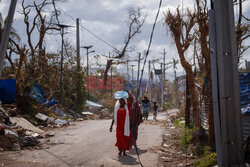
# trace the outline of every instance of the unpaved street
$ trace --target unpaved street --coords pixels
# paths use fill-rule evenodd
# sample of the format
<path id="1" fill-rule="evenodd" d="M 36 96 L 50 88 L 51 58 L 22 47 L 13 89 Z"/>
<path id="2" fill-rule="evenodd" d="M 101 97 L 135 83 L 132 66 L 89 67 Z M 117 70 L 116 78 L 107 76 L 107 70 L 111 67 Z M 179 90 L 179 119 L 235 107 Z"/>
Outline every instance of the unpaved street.
<path id="1" fill-rule="evenodd" d="M 58 130 L 58 134 L 55 130 L 55 137 L 49 138 L 51 142 L 56 144 L 40 150 L 25 150 L 18 152 L 8 152 L 0 153 L 0 161 L 2 166 L 58 166 L 82 167 L 89 166 L 105 166 L 110 167 L 115 166 L 139 166 L 136 154 L 134 149 L 131 150 L 126 157 L 118 157 L 118 152 L 116 147 L 114 146 L 115 142 L 115 130 L 111 134 L 108 130 L 111 122 L 111 120 L 91 120 L 87 121 L 79 122 L 74 126 L 70 126 L 64 129 Z M 153 167 L 158 166 L 158 155 L 148 151 L 150 147 L 161 145 L 162 143 L 162 135 L 164 132 L 164 128 L 156 125 L 143 124 L 139 128 L 139 135 L 137 145 L 138 143 L 140 157 L 142 162 L 145 167 Z"/>

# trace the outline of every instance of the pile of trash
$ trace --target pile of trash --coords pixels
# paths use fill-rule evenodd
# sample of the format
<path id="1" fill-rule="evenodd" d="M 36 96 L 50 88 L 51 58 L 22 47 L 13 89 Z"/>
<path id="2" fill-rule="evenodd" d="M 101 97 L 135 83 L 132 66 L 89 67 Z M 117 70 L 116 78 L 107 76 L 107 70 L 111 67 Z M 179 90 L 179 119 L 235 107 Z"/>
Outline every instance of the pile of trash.
<path id="1" fill-rule="evenodd" d="M 44 132 L 44 131 L 36 127 L 28 121 L 26 119 L 19 117 L 14 117 L 12 116 L 16 116 L 16 108 L 12 108 L 8 105 L 0 105 L 0 151 L 9 150 L 16 151 L 20 151 L 22 148 L 29 147 L 39 146 L 39 142 L 38 138 L 41 137 Z"/>
<path id="2" fill-rule="evenodd" d="M 82 116 L 83 115 L 85 119 L 111 119 L 112 117 L 112 111 L 111 111 L 103 106 L 104 105 L 101 105 L 97 103 L 91 101 L 87 101 L 86 106 L 86 108 L 84 112 L 82 112 Z"/>

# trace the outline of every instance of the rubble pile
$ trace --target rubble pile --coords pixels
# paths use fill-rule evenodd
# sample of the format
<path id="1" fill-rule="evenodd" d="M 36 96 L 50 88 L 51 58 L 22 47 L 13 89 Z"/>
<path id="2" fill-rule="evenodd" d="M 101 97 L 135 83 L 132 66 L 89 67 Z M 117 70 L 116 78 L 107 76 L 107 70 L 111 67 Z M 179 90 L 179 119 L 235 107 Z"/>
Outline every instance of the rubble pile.
<path id="1" fill-rule="evenodd" d="M 102 105 L 89 101 L 87 101 L 86 108 L 84 112 L 82 112 L 82 116 L 83 115 L 85 119 L 111 119 L 112 117 L 112 111 L 107 108 L 106 108 Z"/>
<path id="2" fill-rule="evenodd" d="M 42 136 L 41 135 L 44 131 L 41 130 L 33 125 L 28 121 L 25 119 L 20 117 L 10 117 L 10 115 L 13 116 L 13 112 L 15 113 L 16 111 L 10 107 L 6 107 L 6 105 L 4 105 L 4 107 L 0 106 L 0 151 L 9 150 L 15 151 L 19 151 L 22 149 L 20 148 L 39 146 L 39 141 L 36 139 Z"/>

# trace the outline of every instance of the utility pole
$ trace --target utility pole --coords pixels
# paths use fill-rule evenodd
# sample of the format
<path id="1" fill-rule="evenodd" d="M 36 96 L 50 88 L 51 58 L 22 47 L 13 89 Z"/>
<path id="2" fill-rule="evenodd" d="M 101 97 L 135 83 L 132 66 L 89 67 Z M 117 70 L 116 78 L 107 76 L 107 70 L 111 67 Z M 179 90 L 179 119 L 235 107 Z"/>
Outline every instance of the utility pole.
<path id="1" fill-rule="evenodd" d="M 152 86 L 151 81 L 152 83 L 151 78 L 151 62 L 149 59 L 149 98 L 150 102 L 152 98 L 151 91 L 151 84 Z"/>
<path id="2" fill-rule="evenodd" d="M 164 83 L 163 78 L 163 73 L 161 73 L 161 108 L 162 107 L 164 106 L 164 100 L 163 97 L 164 99 L 163 85 L 163 81 Z M 163 71 L 163 63 L 161 63 L 161 72 Z"/>
<path id="3" fill-rule="evenodd" d="M 132 92 L 134 89 L 133 85 L 134 73 L 134 66 L 136 65 L 130 65 L 132 68 L 132 78 L 131 82 L 132 88 Z"/>
<path id="4" fill-rule="evenodd" d="M 112 63 L 111 65 L 111 99 L 113 97 L 112 94 L 112 89 L 113 85 L 112 82 L 113 84 L 112 77 Z"/>
<path id="5" fill-rule="evenodd" d="M 165 102 L 164 95 L 165 91 L 165 87 L 166 77 L 166 64 L 165 60 L 166 54 L 165 48 L 164 47 L 163 52 L 162 54 L 161 52 L 159 53 L 163 55 L 163 92 L 162 90 L 163 94 L 163 99 L 164 103 L 163 101 L 164 105 L 163 103 L 163 108 L 165 108 L 165 104 L 164 106 Z"/>
<path id="6" fill-rule="evenodd" d="M 212 0 L 211 2 L 210 19 L 216 18 L 214 23 L 210 22 L 210 29 L 215 31 L 210 34 L 210 44 L 211 59 L 213 95 L 214 116 L 216 139 L 216 148 L 218 155 L 218 166 L 242 166 L 244 157 L 241 132 L 240 103 L 239 78 L 238 71 L 238 67 L 236 43 L 235 26 L 233 7 L 233 2 L 228 0 Z"/>
<path id="7" fill-rule="evenodd" d="M 165 61 L 166 55 L 166 54 L 165 47 L 162 54 L 161 52 L 159 53 L 163 55 L 163 78 L 165 83 L 166 77 L 165 79 L 166 74 L 165 76 L 166 69 L 166 65 L 167 65 Z"/>
<path id="8" fill-rule="evenodd" d="M 64 28 L 72 27 L 72 26 L 60 24 L 57 24 L 58 27 L 60 27 L 61 33 L 61 41 L 62 39 L 61 44 L 61 57 L 60 72 L 60 102 L 59 102 L 62 108 L 62 104 L 63 100 L 62 101 L 63 95 L 63 64 L 64 56 L 63 54 L 64 50 L 63 52 L 64 44 Z"/>
<path id="9" fill-rule="evenodd" d="M 129 60 L 127 60 L 127 79 L 129 82 Z"/>
<path id="10" fill-rule="evenodd" d="M 79 18 L 77 18 L 76 21 L 76 43 L 77 47 L 76 45 L 77 51 L 76 49 L 77 57 L 77 70 L 76 70 L 78 78 L 77 87 L 78 91 L 77 89 L 77 102 L 78 108 L 80 104 L 82 99 L 82 82 L 81 77 L 82 79 L 81 75 L 80 58 L 80 42 L 79 27 Z"/>
<path id="11" fill-rule="evenodd" d="M 6 24 L 4 27 L 4 31 L 2 37 L 0 45 L 0 77 L 1 79 L 2 71 L 4 63 L 5 56 L 8 44 L 10 32 L 11 30 L 13 19 L 15 11 L 17 0 L 11 0 L 11 1 L 8 13 Z"/>
<path id="12" fill-rule="evenodd" d="M 176 77 L 177 79 L 176 74 L 176 69 L 177 59 L 176 61 L 173 57 L 173 63 L 174 77 L 174 88 L 176 99 L 176 107 L 177 105 L 178 98 L 177 89 L 177 84 Z"/>
<path id="13" fill-rule="evenodd" d="M 88 57 L 89 53 L 91 53 L 96 52 L 94 50 L 89 52 L 89 49 L 93 47 L 93 45 L 88 45 L 90 46 L 83 46 L 81 47 L 87 50 L 87 54 L 86 52 L 87 56 L 87 78 L 89 75 L 89 62 L 88 64 L 89 58 Z M 90 96 L 89 95 L 89 89 L 87 90 L 88 94 L 88 100 Z"/>
<path id="14" fill-rule="evenodd" d="M 140 89 L 138 89 L 139 80 L 140 72 L 140 63 L 141 53 L 139 53 L 138 58 L 138 66 L 137 77 L 136 86 L 136 90 L 139 90 L 140 92 Z"/>

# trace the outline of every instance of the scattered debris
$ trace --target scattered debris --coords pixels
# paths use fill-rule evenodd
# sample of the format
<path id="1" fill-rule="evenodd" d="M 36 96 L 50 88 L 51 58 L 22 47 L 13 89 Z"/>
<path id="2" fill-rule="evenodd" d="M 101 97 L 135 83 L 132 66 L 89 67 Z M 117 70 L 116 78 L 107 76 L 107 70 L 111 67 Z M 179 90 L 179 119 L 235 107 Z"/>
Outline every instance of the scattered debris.
<path id="1" fill-rule="evenodd" d="M 48 133 L 44 135 L 47 137 L 53 137 L 54 135 L 53 131 L 52 133 Z"/>
<path id="2" fill-rule="evenodd" d="M 54 123 L 58 125 L 63 125 L 61 126 L 66 125 L 68 124 L 68 121 L 60 119 L 56 119 Z"/>
<path id="3" fill-rule="evenodd" d="M 56 119 L 52 117 L 48 117 L 46 123 L 47 124 L 53 124 L 55 120 Z"/>
<path id="4" fill-rule="evenodd" d="M 21 117 L 10 117 L 11 122 L 16 123 L 17 126 L 22 128 L 23 129 L 34 132 L 40 134 L 44 133 L 44 131 L 35 126 L 25 119 Z"/>
<path id="5" fill-rule="evenodd" d="M 90 112 L 86 111 L 88 112 L 82 112 L 82 115 L 85 117 L 83 118 L 89 119 L 93 119 L 94 118 L 94 114 Z"/>
<path id="6" fill-rule="evenodd" d="M 39 134 L 31 131 L 25 131 L 25 135 L 29 136 L 38 137 L 39 137 Z"/>
<path id="7" fill-rule="evenodd" d="M 100 108 L 104 106 L 97 103 L 90 101 L 87 100 L 86 105 L 86 107 L 93 107 Z"/>
<path id="8" fill-rule="evenodd" d="M 76 121 L 83 121 L 85 119 L 81 118 L 77 118 Z"/>
<path id="9" fill-rule="evenodd" d="M 49 117 L 45 115 L 40 113 L 37 113 L 35 116 L 36 118 L 42 121 L 46 121 L 48 118 Z"/>
<path id="10" fill-rule="evenodd" d="M 4 136 L 8 138 L 17 138 L 18 136 L 19 135 L 15 132 L 9 129 L 4 129 Z"/>
<path id="11" fill-rule="evenodd" d="M 64 117 L 64 113 L 63 110 L 57 107 L 56 106 L 54 113 L 59 116 L 62 117 Z"/>
<path id="12" fill-rule="evenodd" d="M 21 149 L 19 144 L 18 143 L 14 143 L 12 147 L 12 150 L 15 151 L 20 151 Z"/>
<path id="13" fill-rule="evenodd" d="M 80 114 L 75 112 L 72 110 L 68 110 L 67 112 L 71 114 L 74 118 L 78 118 L 82 116 Z"/>
<path id="14" fill-rule="evenodd" d="M 20 139 L 22 146 L 27 147 L 31 147 L 38 146 L 40 142 L 38 141 L 36 137 L 30 136 L 26 136 L 24 137 L 20 137 Z"/>

